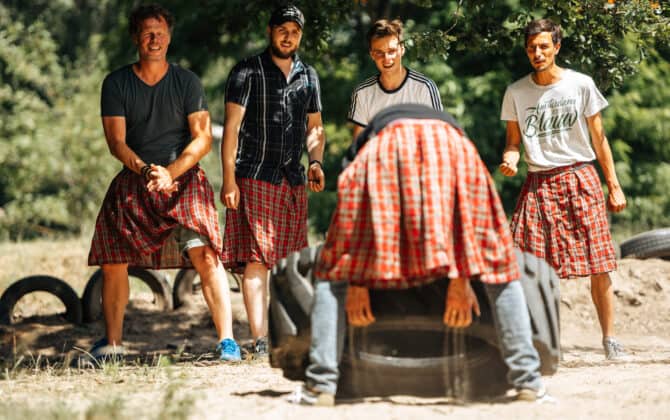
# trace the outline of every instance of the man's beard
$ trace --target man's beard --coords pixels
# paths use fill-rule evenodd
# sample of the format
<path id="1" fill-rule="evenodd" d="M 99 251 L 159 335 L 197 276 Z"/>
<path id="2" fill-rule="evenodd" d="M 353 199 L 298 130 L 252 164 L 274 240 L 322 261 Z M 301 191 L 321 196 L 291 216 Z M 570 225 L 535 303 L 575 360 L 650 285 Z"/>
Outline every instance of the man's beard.
<path id="1" fill-rule="evenodd" d="M 297 47 L 291 50 L 287 53 L 283 52 L 272 43 L 270 44 L 272 55 L 273 55 L 281 59 L 286 59 L 290 58 L 294 55 L 297 50 Z"/>

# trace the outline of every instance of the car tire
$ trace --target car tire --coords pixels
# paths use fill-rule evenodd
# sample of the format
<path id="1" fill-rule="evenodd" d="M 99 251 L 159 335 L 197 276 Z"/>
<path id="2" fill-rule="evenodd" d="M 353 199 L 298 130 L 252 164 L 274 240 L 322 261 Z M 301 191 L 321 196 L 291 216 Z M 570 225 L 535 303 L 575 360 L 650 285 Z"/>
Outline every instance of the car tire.
<path id="1" fill-rule="evenodd" d="M 626 241 L 622 242 L 620 246 L 622 258 L 636 258 L 640 259 L 651 258 L 662 258 L 666 259 L 670 258 L 670 228 L 658 229 L 642 233 L 634 236 Z"/>
<path id="2" fill-rule="evenodd" d="M 82 307 L 78 296 L 71 286 L 59 279 L 51 276 L 43 275 L 34 275 L 18 280 L 7 288 L 0 298 L 0 324 L 13 324 L 15 320 L 12 315 L 14 307 L 19 300 L 24 296 L 30 293 L 39 291 L 51 293 L 57 297 L 64 305 L 66 309 L 64 316 L 67 321 L 79 325 L 82 321 Z"/>
<path id="3" fill-rule="evenodd" d="M 155 304 L 160 311 L 169 311 L 173 309 L 172 294 L 172 289 L 165 275 L 158 271 L 134 267 L 128 267 L 128 276 L 140 279 L 150 288 L 153 294 Z M 102 295 L 103 273 L 101 269 L 97 269 L 89 279 L 84 290 L 81 300 L 84 322 L 93 322 L 102 318 Z"/>

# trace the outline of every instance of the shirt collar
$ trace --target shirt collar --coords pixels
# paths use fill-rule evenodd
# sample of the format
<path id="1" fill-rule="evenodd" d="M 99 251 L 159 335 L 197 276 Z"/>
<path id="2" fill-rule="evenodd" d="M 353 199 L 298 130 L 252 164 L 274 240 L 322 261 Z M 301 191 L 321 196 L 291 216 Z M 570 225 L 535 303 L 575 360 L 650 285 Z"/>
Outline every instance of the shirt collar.
<path id="1" fill-rule="evenodd" d="M 301 72 L 304 68 L 304 65 L 301 60 L 297 52 L 292 56 L 293 60 L 293 67 L 290 75 L 290 79 L 294 74 Z M 271 65 L 279 71 L 279 69 L 273 61 L 270 51 L 270 47 L 267 47 L 261 55 L 263 60 L 266 64 Z"/>

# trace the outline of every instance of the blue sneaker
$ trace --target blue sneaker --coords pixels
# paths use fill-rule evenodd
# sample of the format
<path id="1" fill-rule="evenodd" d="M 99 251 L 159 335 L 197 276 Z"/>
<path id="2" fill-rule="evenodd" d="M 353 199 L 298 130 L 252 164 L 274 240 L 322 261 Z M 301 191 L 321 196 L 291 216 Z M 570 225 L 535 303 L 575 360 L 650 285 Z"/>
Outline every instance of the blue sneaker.
<path id="1" fill-rule="evenodd" d="M 234 339 L 226 338 L 221 341 L 216 347 L 216 351 L 220 353 L 220 360 L 225 361 L 241 361 L 241 353 L 240 348 Z"/>

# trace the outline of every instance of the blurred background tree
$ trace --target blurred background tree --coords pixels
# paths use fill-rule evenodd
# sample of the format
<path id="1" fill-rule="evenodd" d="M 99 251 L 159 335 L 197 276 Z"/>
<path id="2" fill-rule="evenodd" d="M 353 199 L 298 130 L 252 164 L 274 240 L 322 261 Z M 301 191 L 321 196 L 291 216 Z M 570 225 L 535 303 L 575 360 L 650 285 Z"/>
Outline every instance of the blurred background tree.
<path id="1" fill-rule="evenodd" d="M 612 104 L 604 112 L 606 129 L 614 151 L 619 176 L 629 199 L 629 209 L 613 217 L 613 229 L 619 238 L 643 230 L 670 225 L 670 144 L 666 135 L 670 108 L 669 65 L 670 5 L 666 2 L 593 0 L 562 2 L 543 0 L 464 1 L 326 0 L 293 2 L 304 11 L 307 21 L 300 54 L 320 74 L 328 144 L 326 154 L 327 192 L 310 195 L 310 222 L 312 233 L 318 237 L 326 231 L 335 202 L 336 177 L 340 169 L 340 158 L 352 139 L 346 117 L 351 92 L 358 82 L 376 73 L 368 55 L 365 34 L 371 22 L 379 18 L 399 18 L 405 21 L 407 46 L 406 64 L 436 80 L 446 109 L 459 120 L 478 147 L 497 184 L 507 210 L 511 213 L 523 179 L 524 165 L 520 176 L 504 179 L 496 170 L 505 141 L 504 124 L 498 120 L 504 87 L 530 71 L 523 48 L 522 28 L 533 18 L 549 17 L 563 25 L 564 39 L 558 63 L 592 75 Z M 99 88 L 105 73 L 135 60 L 135 49 L 127 33 L 127 13 L 139 2 L 131 0 L 3 0 L 0 9 L 0 239 L 24 239 L 47 235 L 78 234 L 91 229 L 105 190 L 120 165 L 107 151 L 99 118 Z M 168 59 L 193 70 L 203 79 L 214 122 L 223 122 L 223 92 L 227 76 L 234 63 L 263 49 L 267 42 L 265 30 L 271 9 L 284 1 L 195 0 L 190 2 L 168 0 L 161 2 L 175 14 L 177 21 Z M 217 191 L 221 181 L 218 153 L 213 151 L 202 163 Z"/>

